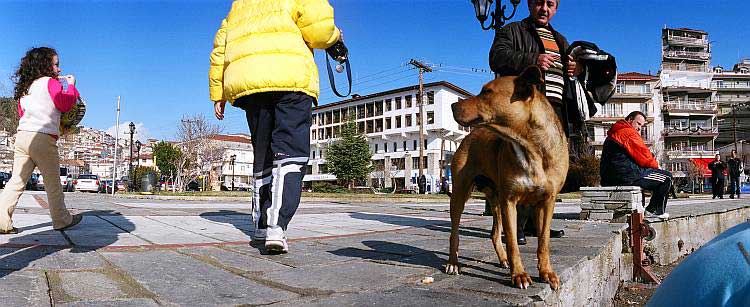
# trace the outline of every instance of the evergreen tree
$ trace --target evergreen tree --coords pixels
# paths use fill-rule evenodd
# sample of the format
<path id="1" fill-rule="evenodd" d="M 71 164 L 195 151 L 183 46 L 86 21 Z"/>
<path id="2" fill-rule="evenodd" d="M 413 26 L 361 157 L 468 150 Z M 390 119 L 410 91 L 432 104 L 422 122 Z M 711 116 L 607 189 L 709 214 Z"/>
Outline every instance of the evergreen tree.
<path id="1" fill-rule="evenodd" d="M 153 155 L 157 166 L 161 174 L 167 176 L 172 176 L 171 179 L 173 179 L 177 175 L 177 171 L 176 166 L 178 160 L 182 154 L 179 148 L 165 141 L 162 141 L 154 145 L 153 150 Z"/>
<path id="2" fill-rule="evenodd" d="M 336 176 L 339 181 L 346 182 L 350 189 L 353 187 L 355 180 L 362 180 L 367 179 L 372 169 L 371 157 L 372 157 L 366 137 L 362 133 L 357 131 L 357 125 L 352 119 L 348 119 L 341 127 L 340 139 L 332 143 L 326 150 L 325 157 L 329 171 Z"/>

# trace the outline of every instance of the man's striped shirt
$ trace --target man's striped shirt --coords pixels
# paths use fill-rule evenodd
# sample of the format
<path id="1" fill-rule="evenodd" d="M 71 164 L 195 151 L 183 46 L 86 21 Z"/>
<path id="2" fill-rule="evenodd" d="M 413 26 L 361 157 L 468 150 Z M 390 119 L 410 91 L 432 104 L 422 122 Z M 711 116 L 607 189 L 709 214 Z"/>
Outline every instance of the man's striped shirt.
<path id="1" fill-rule="evenodd" d="M 544 27 L 537 27 L 537 31 L 540 37 L 544 47 L 544 52 L 542 53 L 555 55 L 557 57 L 553 64 L 545 73 L 545 94 L 550 102 L 555 103 L 562 104 L 562 98 L 564 83 L 563 75 L 564 76 L 562 61 L 561 63 L 560 51 L 556 41 L 555 41 L 554 36 L 550 30 Z"/>

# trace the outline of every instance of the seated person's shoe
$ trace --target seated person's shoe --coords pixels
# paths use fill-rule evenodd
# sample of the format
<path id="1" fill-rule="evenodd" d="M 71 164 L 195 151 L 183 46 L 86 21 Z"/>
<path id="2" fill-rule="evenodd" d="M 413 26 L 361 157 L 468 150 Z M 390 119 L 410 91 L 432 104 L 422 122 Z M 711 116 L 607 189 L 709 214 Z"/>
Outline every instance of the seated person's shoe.
<path id="1" fill-rule="evenodd" d="M 14 227 L 8 230 L 0 230 L 0 235 L 14 234 L 18 234 L 19 232 L 20 231 L 16 228 Z"/>
<path id="2" fill-rule="evenodd" d="M 518 245 L 526 245 L 527 243 L 527 241 L 525 235 L 523 231 L 518 231 L 517 240 Z"/>
<path id="3" fill-rule="evenodd" d="M 61 231 L 67 230 L 75 226 L 81 222 L 83 216 L 79 214 L 74 214 L 73 217 L 72 222 L 68 225 L 67 226 L 54 230 Z"/>
<path id="4" fill-rule="evenodd" d="M 564 230 L 558 230 L 550 229 L 550 237 L 553 238 L 562 238 L 565 234 Z"/>
<path id="5" fill-rule="evenodd" d="M 655 218 L 664 219 L 668 219 L 670 215 L 667 213 L 658 214 L 650 212 L 651 211 L 646 211 L 645 213 L 645 217 L 648 218 Z"/>

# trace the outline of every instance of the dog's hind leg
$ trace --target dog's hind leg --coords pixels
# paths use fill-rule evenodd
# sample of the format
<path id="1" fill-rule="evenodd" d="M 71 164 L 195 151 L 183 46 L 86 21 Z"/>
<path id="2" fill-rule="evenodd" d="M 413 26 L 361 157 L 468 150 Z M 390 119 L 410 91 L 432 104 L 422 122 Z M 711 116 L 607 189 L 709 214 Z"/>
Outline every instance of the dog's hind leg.
<path id="1" fill-rule="evenodd" d="M 538 261 L 538 268 L 541 279 L 545 282 L 549 283 L 552 289 L 555 290 L 559 289 L 560 282 L 558 277 L 552 268 L 550 258 L 550 231 L 552 219 L 554 211 L 555 199 L 554 195 L 545 200 L 543 204 L 538 204 L 535 209 L 536 221 L 536 225 L 538 241 L 537 255 Z"/>
<path id="2" fill-rule="evenodd" d="M 451 231 L 450 236 L 450 249 L 448 262 L 445 270 L 446 274 L 457 275 L 460 273 L 458 258 L 459 236 L 459 231 L 460 219 L 464 209 L 465 203 L 468 199 L 471 193 L 473 185 L 473 177 L 465 178 L 466 176 L 454 176 L 453 192 L 451 196 L 450 205 Z"/>
<path id="3" fill-rule="evenodd" d="M 507 239 L 506 242 L 507 250 L 509 257 L 511 269 L 510 272 L 513 285 L 526 290 L 532 282 L 531 278 L 525 270 L 524 266 L 521 259 L 519 248 L 516 238 L 517 238 L 516 219 L 516 211 L 517 199 L 510 200 L 506 198 L 501 198 L 500 204 L 502 212 L 502 225 Z"/>
<path id="4" fill-rule="evenodd" d="M 493 246 L 495 250 L 499 260 L 500 266 L 503 268 L 509 268 L 508 259 L 507 254 L 502 243 L 501 237 L 502 233 L 502 214 L 498 200 L 496 194 L 491 197 L 488 194 L 488 199 L 490 203 L 493 214 L 492 240 Z"/>

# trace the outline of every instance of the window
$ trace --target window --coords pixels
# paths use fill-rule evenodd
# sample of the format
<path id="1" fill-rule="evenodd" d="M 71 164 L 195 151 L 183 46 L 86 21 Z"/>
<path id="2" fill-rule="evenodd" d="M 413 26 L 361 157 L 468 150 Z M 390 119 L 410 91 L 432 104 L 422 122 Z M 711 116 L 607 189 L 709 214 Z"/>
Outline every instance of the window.
<path id="1" fill-rule="evenodd" d="M 396 105 L 395 109 L 399 109 L 403 108 L 401 106 L 401 97 L 396 97 L 395 100 Z"/>
<path id="2" fill-rule="evenodd" d="M 365 118 L 365 105 L 358 105 L 357 108 L 357 119 L 361 119 Z"/>
<path id="3" fill-rule="evenodd" d="M 428 145 L 428 140 L 426 139 L 424 139 L 424 148 L 427 149 L 428 148 L 427 143 Z"/>
<path id="4" fill-rule="evenodd" d="M 429 105 L 434 104 L 434 91 L 429 91 L 425 94 L 427 94 L 427 104 Z"/>
<path id="5" fill-rule="evenodd" d="M 366 133 L 373 133 L 374 131 L 374 121 L 372 120 L 368 120 L 370 121 L 366 121 Z"/>
<path id="6" fill-rule="evenodd" d="M 316 152 L 314 149 L 312 152 L 312 159 L 316 159 Z"/>
<path id="7" fill-rule="evenodd" d="M 374 108 L 374 104 L 373 103 L 370 103 L 366 104 L 366 115 L 369 119 L 369 117 L 373 117 L 375 114 Z"/>
<path id="8" fill-rule="evenodd" d="M 334 112 L 333 110 L 333 122 L 334 124 L 342 122 L 341 121 L 341 115 L 339 110 L 335 110 Z"/>
<path id="9" fill-rule="evenodd" d="M 623 107 L 622 103 L 608 103 L 604 105 L 603 115 L 606 117 L 623 117 Z"/>
<path id="10" fill-rule="evenodd" d="M 386 99 L 385 102 L 385 111 L 391 111 L 392 109 L 391 103 L 391 99 Z"/>
<path id="11" fill-rule="evenodd" d="M 415 112 L 414 117 L 416 120 L 416 124 L 418 127 L 421 123 L 421 117 L 419 113 L 416 113 Z"/>
<path id="12" fill-rule="evenodd" d="M 412 106 L 412 97 L 411 95 L 407 95 L 406 94 L 405 99 L 406 108 L 411 108 Z"/>
<path id="13" fill-rule="evenodd" d="M 412 157 L 412 167 L 418 169 L 419 167 L 419 157 Z M 427 168 L 427 157 L 425 156 L 423 157 L 422 158 L 422 168 L 425 169 Z"/>
<path id="14" fill-rule="evenodd" d="M 361 121 L 359 122 L 358 123 L 358 132 L 361 133 L 365 133 L 365 129 L 366 129 L 365 125 L 365 121 Z"/>
<path id="15" fill-rule="evenodd" d="M 388 143 L 386 143 L 388 142 L 384 143 L 384 152 L 386 152 L 387 154 L 388 150 Z"/>
<path id="16" fill-rule="evenodd" d="M 374 149 L 375 147 L 374 152 L 377 153 L 378 151 L 378 144 L 376 143 L 375 142 Z"/>
<path id="17" fill-rule="evenodd" d="M 316 125 L 317 123 L 317 116 L 314 114 L 313 113 L 312 120 L 312 125 Z"/>
<path id="18" fill-rule="evenodd" d="M 407 114 L 406 116 L 405 114 L 405 121 L 404 125 L 407 126 L 412 126 L 412 116 L 411 114 Z"/>
<path id="19" fill-rule="evenodd" d="M 393 150 L 394 152 L 398 151 L 397 144 L 396 142 L 393 142 Z"/>
<path id="20" fill-rule="evenodd" d="M 327 165 L 325 164 L 320 164 L 319 167 L 319 174 L 327 174 L 328 172 Z"/>
<path id="21" fill-rule="evenodd" d="M 616 85 L 616 93 L 624 93 L 625 91 L 625 87 L 624 83 L 620 82 L 619 81 Z"/>
<path id="22" fill-rule="evenodd" d="M 418 142 L 417 140 L 413 140 L 413 144 L 414 150 L 418 150 L 417 145 L 418 147 Z"/>
<path id="23" fill-rule="evenodd" d="M 342 121 L 345 121 L 349 119 L 349 115 L 348 108 L 342 108 L 341 111 L 341 115 Z"/>
<path id="24" fill-rule="evenodd" d="M 375 126 L 375 131 L 373 132 L 383 132 L 383 119 L 381 118 L 379 118 L 374 120 Z"/>
<path id="25" fill-rule="evenodd" d="M 391 129 L 391 123 L 392 119 L 390 117 L 386 117 L 388 118 L 385 118 L 385 129 Z"/>
<path id="26" fill-rule="evenodd" d="M 327 124 L 327 125 L 332 123 L 332 111 L 331 113 L 330 111 L 325 113 L 325 124 Z"/>
<path id="27" fill-rule="evenodd" d="M 427 124 L 434 124 L 434 111 L 428 111 L 427 114 Z"/>
<path id="28" fill-rule="evenodd" d="M 395 124 L 396 128 L 401 128 L 402 124 L 401 123 L 401 115 L 397 115 L 395 118 Z"/>
<path id="29" fill-rule="evenodd" d="M 403 141 L 403 150 L 406 151 L 407 151 L 407 141 Z"/>
<path id="30" fill-rule="evenodd" d="M 306 170 L 305 174 L 310 175 L 308 174 L 312 174 L 312 165 L 306 165 Z"/>
<path id="31" fill-rule="evenodd" d="M 396 170 L 401 170 L 405 169 L 405 159 L 403 158 L 392 158 L 391 161 L 391 166 Z"/>
<path id="32" fill-rule="evenodd" d="M 316 140 L 317 138 L 317 130 L 312 130 L 311 132 L 311 136 L 312 140 Z"/>

